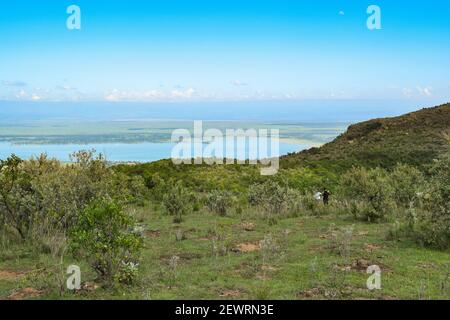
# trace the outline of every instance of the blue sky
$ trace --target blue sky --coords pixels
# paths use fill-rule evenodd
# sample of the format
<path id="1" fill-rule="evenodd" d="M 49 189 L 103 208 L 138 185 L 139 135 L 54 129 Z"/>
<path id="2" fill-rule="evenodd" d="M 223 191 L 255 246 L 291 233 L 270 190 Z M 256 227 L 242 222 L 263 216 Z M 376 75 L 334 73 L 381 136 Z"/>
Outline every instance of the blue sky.
<path id="1" fill-rule="evenodd" d="M 210 0 L 206 1 L 174 0 L 132 1 L 112 0 L 34 1 L 0 1 L 0 100 L 23 101 L 142 101 L 146 102 L 183 101 L 235 101 L 329 99 L 372 99 L 450 102 L 450 2 L 445 0 L 412 1 L 398 0 L 335 0 L 296 1 Z M 66 25 L 66 8 L 73 3 L 81 8 L 81 30 L 67 30 Z M 382 30 L 370 30 L 366 27 L 367 7 L 376 3 L 381 9 Z"/>

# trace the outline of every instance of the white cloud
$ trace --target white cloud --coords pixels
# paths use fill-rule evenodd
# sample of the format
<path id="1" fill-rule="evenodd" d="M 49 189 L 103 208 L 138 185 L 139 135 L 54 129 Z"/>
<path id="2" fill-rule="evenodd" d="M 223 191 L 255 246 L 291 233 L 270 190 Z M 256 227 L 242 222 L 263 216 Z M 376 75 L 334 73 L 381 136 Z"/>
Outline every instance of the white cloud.
<path id="1" fill-rule="evenodd" d="M 174 90 L 168 93 L 160 90 L 134 91 L 122 91 L 115 89 L 105 94 L 104 99 L 108 101 L 156 101 L 161 100 L 184 99 L 190 99 L 197 93 L 193 88 L 189 88 L 185 90 Z"/>
<path id="2" fill-rule="evenodd" d="M 409 88 L 403 88 L 402 91 L 402 93 L 405 97 L 410 98 L 413 94 L 413 90 Z"/>
<path id="3" fill-rule="evenodd" d="M 64 91 L 73 91 L 77 90 L 77 88 L 70 86 L 64 85 L 66 86 L 56 86 L 56 89 Z"/>
<path id="4" fill-rule="evenodd" d="M 23 89 L 22 89 L 15 93 L 14 97 L 18 100 L 33 101 L 38 101 L 42 99 L 42 97 L 41 95 L 36 93 L 37 92 L 29 93 Z"/>
<path id="5" fill-rule="evenodd" d="M 32 94 L 31 99 L 31 100 L 36 101 L 42 100 L 41 99 L 41 97 L 40 96 L 36 94 Z"/>
<path id="6" fill-rule="evenodd" d="M 230 82 L 233 85 L 239 87 L 243 86 L 247 86 L 248 84 L 239 80 L 234 80 Z"/>
<path id="7" fill-rule="evenodd" d="M 188 88 L 188 89 L 181 91 L 183 90 L 173 90 L 171 93 L 171 97 L 176 98 L 192 98 L 193 96 L 196 92 L 193 88 Z"/>
<path id="8" fill-rule="evenodd" d="M 164 93 L 158 90 L 140 91 L 120 91 L 117 89 L 115 89 L 110 92 L 106 94 L 104 98 L 109 101 L 143 101 L 159 99 L 164 97 Z"/>
<path id="9" fill-rule="evenodd" d="M 433 88 L 429 86 L 428 87 L 424 87 L 418 86 L 416 88 L 420 95 L 429 97 L 432 96 Z"/>
<path id="10" fill-rule="evenodd" d="M 3 80 L 5 81 L 1 81 L 2 85 L 6 86 L 15 87 L 23 87 L 27 86 L 27 83 L 23 81 L 11 81 Z"/>
<path id="11" fill-rule="evenodd" d="M 24 90 L 22 88 L 17 94 L 16 92 L 15 97 L 18 99 L 24 99 L 28 97 L 28 93 Z"/>

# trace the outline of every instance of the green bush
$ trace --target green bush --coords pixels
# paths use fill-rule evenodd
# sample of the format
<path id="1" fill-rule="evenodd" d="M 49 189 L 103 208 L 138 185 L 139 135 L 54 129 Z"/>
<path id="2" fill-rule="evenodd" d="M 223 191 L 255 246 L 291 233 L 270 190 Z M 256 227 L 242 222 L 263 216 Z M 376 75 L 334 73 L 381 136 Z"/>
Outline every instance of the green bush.
<path id="1" fill-rule="evenodd" d="M 67 230 L 77 222 L 78 214 L 82 211 L 93 201 L 97 199 L 110 199 L 121 204 L 132 203 L 142 203 L 145 198 L 146 189 L 141 177 L 129 177 L 121 173 L 117 173 L 110 168 L 101 154 L 96 156 L 94 151 L 80 151 L 71 155 L 73 163 L 69 164 L 64 164 L 54 159 L 50 159 L 44 154 L 28 160 L 22 160 L 14 155 L 0 162 L 0 220 L 4 226 L 1 231 L 5 233 L 18 234 L 24 240 L 31 241 L 39 247 L 38 241 L 48 242 L 46 240 L 53 238 L 56 233 L 64 235 Z"/>
<path id="2" fill-rule="evenodd" d="M 191 196 L 189 192 L 183 186 L 180 181 L 164 195 L 162 204 L 168 214 L 174 217 L 174 222 L 179 224 L 182 220 L 182 217 L 190 212 L 192 208 L 191 203 Z"/>
<path id="3" fill-rule="evenodd" d="M 216 213 L 221 216 L 225 216 L 232 205 L 233 203 L 233 197 L 231 193 L 227 191 L 216 190 L 211 192 L 207 195 L 206 204 L 206 205 L 209 211 Z"/>
<path id="4" fill-rule="evenodd" d="M 110 284 L 115 280 L 122 282 L 130 283 L 136 274 L 136 270 L 140 251 L 143 245 L 143 240 L 140 235 L 133 232 L 134 222 L 132 218 L 122 210 L 120 206 L 114 203 L 105 201 L 100 201 L 90 205 L 80 213 L 76 225 L 71 229 L 70 236 L 70 247 L 73 253 L 87 260 L 99 276 L 100 280 Z"/>
<path id="5" fill-rule="evenodd" d="M 288 188 L 280 186 L 279 184 L 272 180 L 268 180 L 262 184 L 255 184 L 249 188 L 248 199 L 249 204 L 256 206 L 260 206 L 269 217 L 273 217 L 275 215 L 279 215 L 285 212 L 287 205 L 287 194 Z"/>
<path id="6" fill-rule="evenodd" d="M 262 184 L 254 184 L 249 187 L 249 188 L 247 196 L 247 200 L 250 206 L 260 206 L 263 204 L 265 196 L 265 192 L 264 185 Z"/>
<path id="7" fill-rule="evenodd" d="M 385 219 L 390 216 L 395 212 L 396 206 L 394 200 L 394 191 L 390 183 L 389 177 L 386 171 L 380 168 L 370 169 L 355 167 L 345 173 L 341 178 L 341 191 L 353 205 L 355 217 L 372 222 Z"/>
<path id="8" fill-rule="evenodd" d="M 413 204 L 413 202 L 417 200 L 417 197 L 420 191 L 423 187 L 425 182 L 425 178 L 422 172 L 416 168 L 409 165 L 400 164 L 397 165 L 389 176 L 390 183 L 393 189 L 393 193 L 396 203 L 405 207 L 408 207 Z"/>
<path id="9" fill-rule="evenodd" d="M 416 206 L 407 211 L 406 219 L 406 223 L 409 233 L 413 238 L 424 246 L 428 246 L 442 248 L 446 248 L 450 247 L 450 156 L 445 156 L 436 161 L 430 171 L 431 176 L 422 193 Z"/>
<path id="10" fill-rule="evenodd" d="M 31 181 L 32 177 L 24 170 L 24 162 L 18 157 L 13 155 L 5 160 L 0 160 L 0 220 L 4 223 L 6 228 L 10 228 L 18 233 L 22 240 L 26 239 L 33 223 L 37 215 L 36 203 L 34 199 Z"/>

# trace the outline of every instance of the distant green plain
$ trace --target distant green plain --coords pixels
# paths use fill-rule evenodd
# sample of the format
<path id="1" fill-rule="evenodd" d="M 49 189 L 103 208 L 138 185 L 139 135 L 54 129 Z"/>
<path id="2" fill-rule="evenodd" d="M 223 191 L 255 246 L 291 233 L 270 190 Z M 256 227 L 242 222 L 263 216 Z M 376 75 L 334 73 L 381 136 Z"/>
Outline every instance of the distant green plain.
<path id="1" fill-rule="evenodd" d="M 8 124 L 0 122 L 0 142 L 9 142 L 15 144 L 78 144 L 101 143 L 112 143 L 169 142 L 173 131 L 177 129 L 187 129 L 193 132 L 193 121 L 144 120 L 138 121 L 80 122 L 60 120 L 62 121 L 38 121 Z M 203 130 L 214 128 L 221 130 L 225 134 L 226 129 L 269 129 L 279 129 L 281 138 L 284 142 L 318 146 L 328 142 L 347 129 L 349 123 L 278 123 L 231 121 L 203 121 Z"/>

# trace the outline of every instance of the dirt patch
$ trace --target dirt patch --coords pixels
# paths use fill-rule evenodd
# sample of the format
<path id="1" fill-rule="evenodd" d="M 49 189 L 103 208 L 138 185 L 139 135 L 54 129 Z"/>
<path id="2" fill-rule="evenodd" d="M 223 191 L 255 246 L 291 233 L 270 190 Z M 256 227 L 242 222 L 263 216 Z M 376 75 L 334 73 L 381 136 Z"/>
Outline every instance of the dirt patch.
<path id="1" fill-rule="evenodd" d="M 236 246 L 236 247 L 232 250 L 236 252 L 247 253 L 257 251 L 258 251 L 261 249 L 260 244 L 259 242 L 247 242 L 245 243 L 241 243 L 237 245 Z"/>
<path id="2" fill-rule="evenodd" d="M 202 241 L 211 241 L 217 237 L 211 236 L 209 237 L 203 237 L 197 238 L 197 240 Z"/>
<path id="3" fill-rule="evenodd" d="M 316 287 L 303 291 L 299 292 L 297 295 L 297 297 L 301 299 L 304 298 L 310 298 L 322 295 L 323 293 L 323 289 L 321 288 Z"/>
<path id="4" fill-rule="evenodd" d="M 158 230 L 149 230 L 145 231 L 144 235 L 149 238 L 157 238 L 161 236 L 161 232 Z"/>
<path id="5" fill-rule="evenodd" d="M 364 250 L 369 253 L 376 251 L 382 248 L 380 245 L 372 244 L 366 244 Z"/>
<path id="6" fill-rule="evenodd" d="M 8 297 L 11 300 L 21 300 L 34 298 L 38 297 L 42 295 L 43 291 L 35 289 L 36 288 L 27 287 L 29 288 L 24 288 L 16 290 Z"/>
<path id="7" fill-rule="evenodd" d="M 254 231 L 255 229 L 255 224 L 251 222 L 244 222 L 239 225 L 240 227 L 241 228 L 246 231 Z"/>
<path id="8" fill-rule="evenodd" d="M 230 298 L 234 298 L 242 296 L 244 293 L 244 292 L 238 289 L 234 290 L 223 290 L 219 292 L 219 297 Z"/>
<path id="9" fill-rule="evenodd" d="M 364 259 L 357 259 L 357 260 L 353 262 L 351 266 L 353 270 L 354 269 L 360 271 L 366 271 L 368 267 L 372 265 L 368 260 Z"/>
<path id="10" fill-rule="evenodd" d="M 94 291 L 98 289 L 99 287 L 100 289 L 100 285 L 96 283 L 92 282 L 87 282 L 83 284 L 81 289 L 84 291 Z"/>
<path id="11" fill-rule="evenodd" d="M 13 281 L 17 280 L 25 275 L 25 272 L 20 272 L 5 270 L 0 270 L 0 280 L 7 281 Z"/>
<path id="12" fill-rule="evenodd" d="M 341 299 L 350 297 L 354 294 L 360 295 L 366 292 L 367 289 L 350 286 L 345 286 L 341 288 L 316 287 L 309 289 L 305 290 L 298 293 L 297 296 L 300 299 L 314 299 L 318 297 L 322 297 L 328 299 L 332 298 L 333 299 L 337 298 Z M 352 298 L 352 299 L 364 300 L 368 299 L 364 297 L 360 297 L 358 298 Z"/>
<path id="13" fill-rule="evenodd" d="M 382 272 L 384 272 L 389 273 L 393 271 L 390 268 L 383 264 L 376 262 L 372 262 L 366 259 L 361 258 L 354 261 L 352 264 L 348 265 L 341 265 L 337 267 L 342 271 L 349 271 L 353 270 L 362 272 L 366 272 L 369 266 L 376 265 L 380 268 Z"/>
<path id="14" fill-rule="evenodd" d="M 276 268 L 272 266 L 268 265 L 262 265 L 261 268 L 261 270 L 270 272 L 274 272 L 279 270 L 279 268 Z"/>

